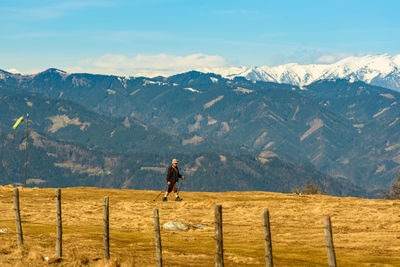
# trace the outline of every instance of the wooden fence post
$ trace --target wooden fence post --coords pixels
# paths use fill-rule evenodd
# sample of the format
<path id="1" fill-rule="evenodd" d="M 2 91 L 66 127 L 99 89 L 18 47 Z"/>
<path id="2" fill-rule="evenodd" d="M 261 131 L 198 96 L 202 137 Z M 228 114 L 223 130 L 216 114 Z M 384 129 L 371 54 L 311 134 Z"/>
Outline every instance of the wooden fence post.
<path id="1" fill-rule="evenodd" d="M 109 238 L 109 198 L 108 196 L 103 198 L 103 214 L 104 212 L 103 221 L 103 239 L 104 253 L 104 257 L 107 262 L 110 258 Z"/>
<path id="2" fill-rule="evenodd" d="M 272 267 L 273 265 L 272 246 L 271 234 L 270 229 L 269 212 L 266 208 L 263 212 L 264 231 L 265 245 L 265 257 L 266 267 Z"/>
<path id="3" fill-rule="evenodd" d="M 223 267 L 224 265 L 223 250 L 223 242 L 222 221 L 222 206 L 220 205 L 215 205 L 215 243 L 215 266 L 218 267 Z"/>
<path id="4" fill-rule="evenodd" d="M 16 229 L 18 244 L 18 245 L 20 248 L 23 244 L 23 236 L 21 222 L 20 213 L 19 196 L 19 192 L 18 188 L 15 188 L 14 191 L 14 209 L 15 213 Z"/>
<path id="5" fill-rule="evenodd" d="M 331 225 L 331 221 L 330 216 L 325 216 L 323 217 L 324 231 L 325 241 L 327 252 L 328 259 L 328 263 L 329 267 L 336 267 L 336 261 L 334 248 L 332 232 Z"/>
<path id="6" fill-rule="evenodd" d="M 159 216 L 159 210 L 157 209 L 153 209 L 154 222 L 155 238 L 156 257 L 156 266 L 158 267 L 162 267 L 162 254 L 161 237 L 160 233 Z"/>
<path id="7" fill-rule="evenodd" d="M 58 258 L 62 258 L 62 222 L 61 203 L 61 189 L 56 189 L 56 221 L 57 225 L 56 232 L 56 257 Z"/>

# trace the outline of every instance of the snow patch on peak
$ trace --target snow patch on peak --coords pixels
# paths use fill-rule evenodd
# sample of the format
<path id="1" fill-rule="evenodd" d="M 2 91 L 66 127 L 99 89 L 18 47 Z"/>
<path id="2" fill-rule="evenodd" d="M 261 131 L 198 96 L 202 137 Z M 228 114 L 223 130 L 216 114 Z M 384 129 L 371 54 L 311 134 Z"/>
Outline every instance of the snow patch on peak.
<path id="1" fill-rule="evenodd" d="M 6 72 L 13 74 L 22 74 L 20 71 L 14 68 L 9 68 L 11 69 L 7 69 Z M 0 72 L 1 74 L 1 69 Z"/>
<path id="2" fill-rule="evenodd" d="M 65 71 L 54 68 L 49 68 L 51 69 L 48 69 L 38 74 L 57 74 L 61 76 L 64 81 L 70 74 L 69 74 L 66 72 Z M 34 78 L 37 75 L 33 75 Z"/>
<path id="3" fill-rule="evenodd" d="M 156 84 L 160 86 L 168 85 L 168 83 L 161 82 L 157 81 L 153 81 L 145 79 L 144 78 L 143 86 L 145 86 L 151 84 Z"/>
<path id="4" fill-rule="evenodd" d="M 393 62 L 398 66 L 400 66 L 400 54 L 393 57 Z"/>
<path id="5" fill-rule="evenodd" d="M 54 68 L 50 68 L 40 73 L 44 74 L 47 73 L 58 74 L 62 76 L 66 76 L 64 75 L 68 76 L 68 73 L 62 70 L 61 70 Z"/>
<path id="6" fill-rule="evenodd" d="M 118 79 L 126 90 L 127 87 L 127 78 L 125 77 L 118 77 Z"/>
<path id="7" fill-rule="evenodd" d="M 219 79 L 214 77 L 210 77 L 210 79 L 214 84 L 218 83 Z"/>
<path id="8" fill-rule="evenodd" d="M 248 69 L 248 67 L 242 66 L 238 67 L 233 67 L 221 68 L 223 67 L 217 68 L 200 68 L 196 70 L 205 73 L 217 73 L 224 77 L 228 79 L 232 79 L 237 76 L 239 76 L 237 74 L 242 72 Z"/>

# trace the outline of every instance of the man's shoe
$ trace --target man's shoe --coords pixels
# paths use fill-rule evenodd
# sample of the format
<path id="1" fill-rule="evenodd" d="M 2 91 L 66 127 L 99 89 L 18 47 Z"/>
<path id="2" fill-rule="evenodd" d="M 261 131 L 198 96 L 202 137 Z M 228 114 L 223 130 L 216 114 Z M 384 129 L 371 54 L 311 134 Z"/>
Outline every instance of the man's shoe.
<path id="1" fill-rule="evenodd" d="M 167 201 L 167 197 L 163 197 L 163 200 L 161 201 Z"/>
<path id="2" fill-rule="evenodd" d="M 178 195 L 175 200 L 176 201 L 182 201 L 182 197 L 181 199 Z"/>

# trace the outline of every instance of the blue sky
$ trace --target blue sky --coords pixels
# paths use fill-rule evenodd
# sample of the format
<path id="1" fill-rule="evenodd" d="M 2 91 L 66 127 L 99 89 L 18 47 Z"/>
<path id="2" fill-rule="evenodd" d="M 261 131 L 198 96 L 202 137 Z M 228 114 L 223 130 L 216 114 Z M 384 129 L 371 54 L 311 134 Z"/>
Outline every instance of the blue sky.
<path id="1" fill-rule="evenodd" d="M 168 74 L 205 67 L 256 66 L 266 65 L 272 66 L 293 62 L 302 64 L 317 63 L 331 63 L 347 56 L 360 56 L 368 54 L 384 54 L 395 55 L 400 54 L 400 17 L 397 13 L 400 8 L 400 1 L 383 0 L 379 1 L 357 0 L 320 1 L 306 0 L 258 1 L 158 0 L 128 1 L 89 0 L 69 1 L 46 0 L 26 1 L 18 0 L 10 1 L 0 0 L 0 69 L 9 70 L 14 69 L 24 73 L 34 73 L 52 67 L 74 72 L 90 72 L 129 75 L 163 73 Z"/>

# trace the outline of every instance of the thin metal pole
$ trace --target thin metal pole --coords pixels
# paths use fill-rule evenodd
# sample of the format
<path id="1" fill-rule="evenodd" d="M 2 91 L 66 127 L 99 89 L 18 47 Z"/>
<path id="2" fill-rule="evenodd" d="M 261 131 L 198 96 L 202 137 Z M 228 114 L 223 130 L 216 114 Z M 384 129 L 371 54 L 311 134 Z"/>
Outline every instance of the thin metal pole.
<path id="1" fill-rule="evenodd" d="M 177 192 L 178 195 L 180 191 L 184 181 L 183 179 L 182 181 Z"/>
<path id="2" fill-rule="evenodd" d="M 161 191 L 157 196 L 157 197 L 152 200 L 155 201 L 157 200 L 155 199 L 159 199 L 158 198 L 162 193 L 167 191 L 168 187 L 168 185 L 167 185 L 165 190 Z"/>
<path id="3" fill-rule="evenodd" d="M 26 188 L 27 180 L 27 165 L 28 149 L 28 127 L 29 117 L 29 113 L 27 113 L 26 118 L 26 143 L 25 160 L 25 186 Z"/>

